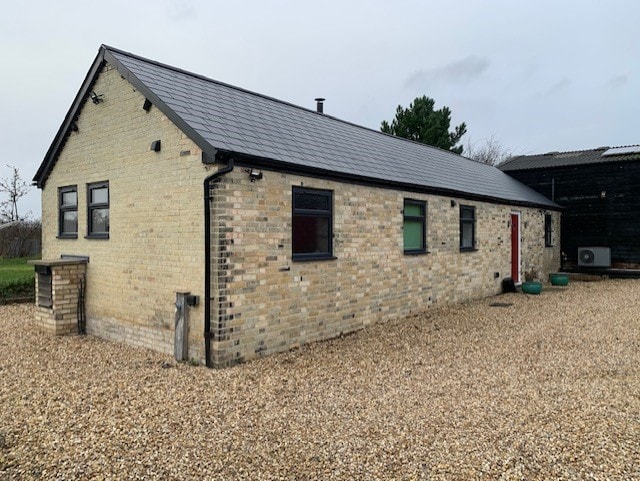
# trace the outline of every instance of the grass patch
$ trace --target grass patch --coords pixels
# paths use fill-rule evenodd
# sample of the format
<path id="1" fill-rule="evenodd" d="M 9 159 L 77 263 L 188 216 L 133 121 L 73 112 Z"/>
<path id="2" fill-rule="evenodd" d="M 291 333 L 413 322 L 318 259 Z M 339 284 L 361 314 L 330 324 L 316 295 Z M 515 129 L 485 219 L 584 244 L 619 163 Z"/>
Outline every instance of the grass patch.
<path id="1" fill-rule="evenodd" d="M 22 258 L 14 258 L 8 259 L 0 258 L 0 304 L 11 299 L 27 297 L 33 297 L 35 291 L 34 268 L 26 262 L 35 257 L 24 257 Z"/>

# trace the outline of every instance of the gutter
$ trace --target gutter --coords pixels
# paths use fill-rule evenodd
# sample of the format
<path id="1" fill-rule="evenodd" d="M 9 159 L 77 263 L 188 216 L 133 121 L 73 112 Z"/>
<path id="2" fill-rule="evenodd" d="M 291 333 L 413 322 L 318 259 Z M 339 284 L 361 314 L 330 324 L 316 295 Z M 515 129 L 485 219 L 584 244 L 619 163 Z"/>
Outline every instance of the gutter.
<path id="1" fill-rule="evenodd" d="M 211 360 L 211 340 L 212 336 L 211 327 L 211 302 L 213 299 L 211 295 L 211 209 L 210 205 L 211 197 L 210 192 L 211 184 L 217 181 L 224 175 L 230 172 L 234 169 L 234 158 L 230 157 L 226 167 L 218 170 L 204 179 L 203 188 L 204 186 L 204 231 L 205 259 L 204 316 L 205 361 L 208 368 L 214 367 Z"/>
<path id="2" fill-rule="evenodd" d="M 351 173 L 345 173 L 327 170 L 254 156 L 248 154 L 234 153 L 237 166 L 255 167 L 282 173 L 286 173 L 347 183 L 385 189 L 397 190 L 449 197 L 454 197 L 472 201 L 486 202 L 503 205 L 517 206 L 558 211 L 565 209 L 554 202 L 540 202 L 497 197 L 484 194 L 477 194 L 441 187 L 432 187 L 398 181 L 379 179 Z"/>

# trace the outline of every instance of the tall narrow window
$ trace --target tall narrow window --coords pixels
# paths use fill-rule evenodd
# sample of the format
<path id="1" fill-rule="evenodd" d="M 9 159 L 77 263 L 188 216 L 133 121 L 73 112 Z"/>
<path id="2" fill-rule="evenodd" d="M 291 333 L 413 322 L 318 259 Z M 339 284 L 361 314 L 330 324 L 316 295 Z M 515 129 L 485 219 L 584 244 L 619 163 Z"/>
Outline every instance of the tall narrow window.
<path id="1" fill-rule="evenodd" d="M 63 238 L 77 238 L 78 218 L 77 186 L 68 186 L 60 188 L 58 197 L 59 203 L 59 224 L 58 237 Z"/>
<path id="2" fill-rule="evenodd" d="M 37 301 L 37 305 L 41 307 L 52 308 L 52 274 L 49 266 L 37 265 L 36 264 L 35 269 L 37 276 L 38 284 Z"/>
<path id="3" fill-rule="evenodd" d="M 460 251 L 467 251 L 474 250 L 475 246 L 475 232 L 476 226 L 475 207 L 460 205 Z"/>
<path id="4" fill-rule="evenodd" d="M 333 206 L 332 192 L 328 191 L 294 187 L 293 193 L 292 252 L 293 259 L 301 260 L 332 258 L 332 240 Z"/>
<path id="5" fill-rule="evenodd" d="M 107 181 L 87 185 L 88 207 L 88 213 L 87 217 L 88 227 L 88 233 L 87 237 L 92 238 L 109 238 L 109 185 Z"/>
<path id="6" fill-rule="evenodd" d="M 552 216 L 549 214 L 545 214 L 544 221 L 545 244 L 546 247 L 551 247 L 553 246 L 552 241 Z"/>
<path id="7" fill-rule="evenodd" d="M 417 254 L 426 252 L 426 202 L 414 200 L 405 199 L 404 204 L 404 221 L 403 225 L 404 249 L 404 254 Z"/>

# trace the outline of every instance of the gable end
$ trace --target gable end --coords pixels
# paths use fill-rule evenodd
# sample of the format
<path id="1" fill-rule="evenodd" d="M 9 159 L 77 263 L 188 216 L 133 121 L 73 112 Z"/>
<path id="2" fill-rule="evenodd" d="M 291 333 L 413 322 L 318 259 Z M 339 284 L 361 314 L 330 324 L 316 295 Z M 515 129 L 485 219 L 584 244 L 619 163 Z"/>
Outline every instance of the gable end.
<path id="1" fill-rule="evenodd" d="M 154 93 L 141 82 L 135 75 L 112 54 L 110 50 L 118 52 L 118 50 L 102 45 L 83 82 L 66 116 L 35 175 L 32 180 L 38 188 L 43 188 L 62 151 L 71 132 L 73 123 L 77 121 L 79 113 L 90 96 L 94 85 L 105 64 L 112 65 L 122 77 L 126 80 L 148 100 L 152 105 L 156 107 L 183 132 L 203 150 L 203 161 L 208 162 L 216 158 L 216 150 L 195 130 L 178 115 L 174 110 L 169 107 Z M 121 51 L 122 55 L 130 55 Z"/>

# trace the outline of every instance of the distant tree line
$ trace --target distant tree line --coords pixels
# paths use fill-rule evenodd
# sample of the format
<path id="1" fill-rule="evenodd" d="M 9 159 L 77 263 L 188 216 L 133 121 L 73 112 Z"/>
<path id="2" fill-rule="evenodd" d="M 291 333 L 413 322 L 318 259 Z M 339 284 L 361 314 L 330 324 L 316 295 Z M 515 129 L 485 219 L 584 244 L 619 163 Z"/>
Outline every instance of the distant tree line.
<path id="1" fill-rule="evenodd" d="M 41 222 L 33 220 L 23 220 L 0 224 L 0 258 L 9 258 L 33 256 L 38 256 L 41 251 Z"/>

